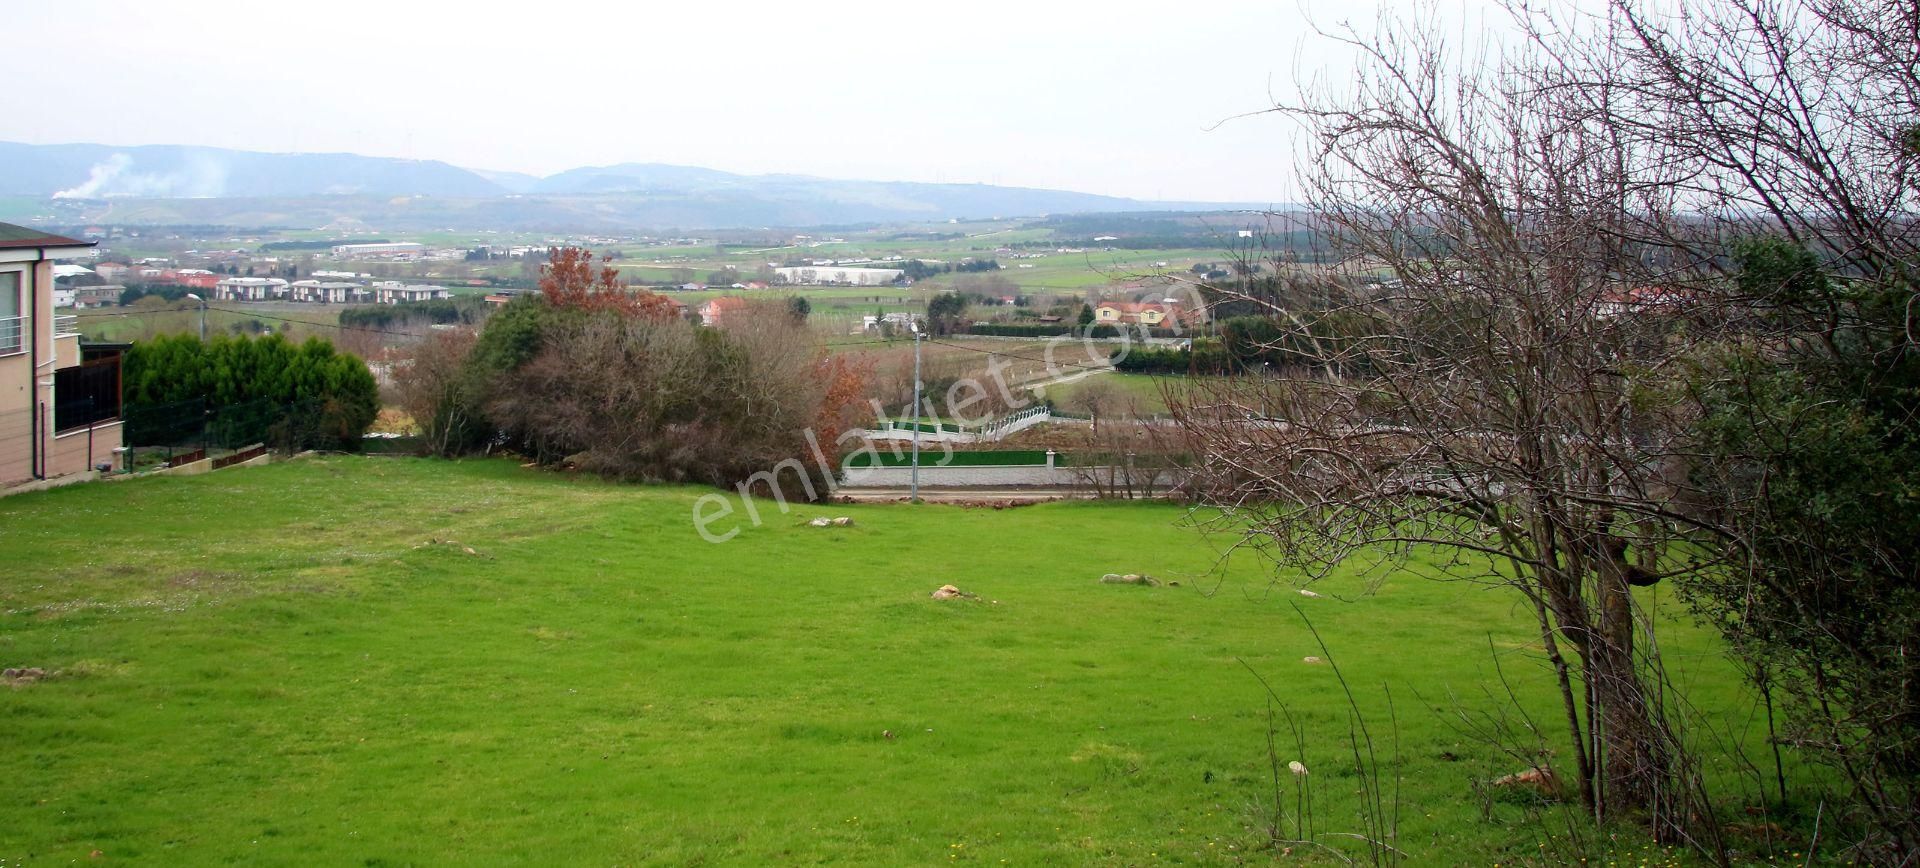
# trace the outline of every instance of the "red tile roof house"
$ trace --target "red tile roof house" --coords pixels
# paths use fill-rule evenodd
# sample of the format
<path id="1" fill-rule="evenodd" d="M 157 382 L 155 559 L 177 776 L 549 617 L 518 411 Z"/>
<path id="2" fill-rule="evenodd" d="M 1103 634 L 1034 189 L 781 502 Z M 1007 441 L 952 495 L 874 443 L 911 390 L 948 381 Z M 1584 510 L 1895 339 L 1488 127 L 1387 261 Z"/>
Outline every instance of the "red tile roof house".
<path id="1" fill-rule="evenodd" d="M 727 296 L 712 299 L 701 305 L 699 312 L 702 324 L 708 326 L 718 325 L 724 317 L 737 314 L 746 310 L 749 303 L 743 298 Z"/>
<path id="2" fill-rule="evenodd" d="M 54 261 L 86 255 L 94 244 L 0 222 L 0 492 L 36 482 L 87 473 L 98 464 L 110 463 L 121 442 L 120 403 L 121 389 L 119 347 L 83 347 L 68 318 L 53 316 Z"/>
<path id="3" fill-rule="evenodd" d="M 1124 324 L 1143 324 L 1153 328 L 1186 321 L 1187 314 L 1181 305 L 1162 302 L 1132 302 L 1112 301 L 1098 303 L 1094 309 L 1096 322 L 1103 325 Z"/>

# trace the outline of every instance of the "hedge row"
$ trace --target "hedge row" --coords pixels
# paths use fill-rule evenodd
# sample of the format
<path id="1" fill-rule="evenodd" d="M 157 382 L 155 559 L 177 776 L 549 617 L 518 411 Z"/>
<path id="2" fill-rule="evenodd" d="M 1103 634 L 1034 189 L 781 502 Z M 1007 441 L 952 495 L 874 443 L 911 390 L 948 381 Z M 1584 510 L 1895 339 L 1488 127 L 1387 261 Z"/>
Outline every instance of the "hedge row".
<path id="1" fill-rule="evenodd" d="M 1099 339 L 1111 339 L 1121 337 L 1122 330 L 1119 326 L 1099 324 L 1085 327 L 1067 323 L 1051 324 L 989 324 L 977 323 L 965 327 L 965 333 L 978 336 L 1030 337 L 1039 338 L 1069 336 L 1084 336 Z M 1148 330 L 1149 335 L 1156 338 L 1177 338 L 1183 335 L 1173 329 L 1155 328 Z M 1139 335 L 1139 328 L 1126 328 L 1126 334 L 1135 337 Z"/>

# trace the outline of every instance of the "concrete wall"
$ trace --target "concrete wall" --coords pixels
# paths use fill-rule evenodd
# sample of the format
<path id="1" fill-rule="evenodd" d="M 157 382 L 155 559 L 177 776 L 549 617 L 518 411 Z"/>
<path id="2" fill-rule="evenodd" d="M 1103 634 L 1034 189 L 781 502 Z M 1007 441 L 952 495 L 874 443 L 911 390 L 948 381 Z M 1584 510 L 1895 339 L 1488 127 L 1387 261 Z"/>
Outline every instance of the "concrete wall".
<path id="1" fill-rule="evenodd" d="M 920 469 L 920 484 L 924 487 L 1061 486 L 1073 485 L 1080 481 L 1074 469 L 1037 466 L 995 467 L 936 467 L 923 465 Z M 910 485 L 912 472 L 910 467 L 853 468 L 847 471 L 844 485 L 852 487 L 904 487 Z"/>

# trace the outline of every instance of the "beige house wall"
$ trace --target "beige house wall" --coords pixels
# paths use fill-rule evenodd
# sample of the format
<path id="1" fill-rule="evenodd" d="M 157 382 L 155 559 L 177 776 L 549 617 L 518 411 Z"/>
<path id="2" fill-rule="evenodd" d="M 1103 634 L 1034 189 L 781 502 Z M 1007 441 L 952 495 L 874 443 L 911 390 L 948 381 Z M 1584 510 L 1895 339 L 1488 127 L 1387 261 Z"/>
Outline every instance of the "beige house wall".
<path id="1" fill-rule="evenodd" d="M 101 463 L 113 463 L 115 449 L 121 445 L 121 422 L 115 421 L 59 433 L 54 436 L 46 476 L 53 477 L 89 471 Z"/>
<path id="2" fill-rule="evenodd" d="M 0 356 L 0 487 L 32 478 L 30 439 L 32 420 L 31 370 L 28 354 Z"/>
<path id="3" fill-rule="evenodd" d="M 116 420 L 57 434 L 53 432 L 53 380 L 55 371 L 81 364 L 78 336 L 55 337 L 52 261 L 0 261 L 0 273 L 18 273 L 23 295 L 20 312 L 27 317 L 26 334 L 19 351 L 0 356 L 0 487 L 26 482 L 40 476 L 50 478 L 87 471 L 93 463 L 111 460 L 113 448 L 121 445 L 121 425 Z"/>

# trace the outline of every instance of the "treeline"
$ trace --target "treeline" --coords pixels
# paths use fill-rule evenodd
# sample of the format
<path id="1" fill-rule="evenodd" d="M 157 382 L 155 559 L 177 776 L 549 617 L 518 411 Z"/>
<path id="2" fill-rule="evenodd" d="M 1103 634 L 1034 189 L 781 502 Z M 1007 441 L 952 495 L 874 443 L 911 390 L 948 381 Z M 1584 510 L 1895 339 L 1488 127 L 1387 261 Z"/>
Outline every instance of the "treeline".
<path id="1" fill-rule="evenodd" d="M 123 359 L 123 412 L 129 445 L 173 444 L 197 436 L 223 408 L 248 408 L 245 414 L 225 416 L 236 429 L 220 432 L 223 442 L 275 439 L 293 448 L 355 449 L 379 409 L 377 384 L 362 359 L 336 351 L 331 343 L 316 337 L 296 345 L 276 334 L 260 338 L 216 336 L 207 342 L 183 333 L 135 343 Z"/>
<path id="2" fill-rule="evenodd" d="M 901 268 L 907 278 L 917 281 L 939 274 L 952 273 L 980 273 L 1000 270 L 1002 266 L 993 258 L 980 259 L 967 258 L 954 263 L 931 263 L 916 259 L 900 263 Z"/>
<path id="3" fill-rule="evenodd" d="M 1063 322 L 1047 324 L 1006 323 L 975 323 L 962 326 L 959 331 L 968 335 L 987 336 L 1047 338 L 1069 335 L 1096 338 L 1117 338 L 1121 335 L 1119 327 L 1108 325 L 1079 326 L 1073 323 Z M 1157 330 L 1165 333 L 1159 336 L 1171 337 L 1172 333 L 1165 330 Z"/>
<path id="4" fill-rule="evenodd" d="M 120 306 L 129 306 L 143 298 L 154 297 L 170 302 L 179 301 L 192 291 L 190 288 L 176 285 L 154 284 L 133 284 L 123 289 L 116 302 Z"/>
<path id="5" fill-rule="evenodd" d="M 1363 357 L 1344 362 L 1340 347 L 1367 334 L 1368 322 L 1358 315 L 1323 314 L 1304 317 L 1299 322 L 1286 324 L 1269 317 L 1242 316 L 1225 319 L 1218 324 L 1218 338 L 1195 338 L 1188 347 L 1136 347 L 1114 356 L 1114 367 L 1122 372 L 1161 374 L 1234 374 L 1267 369 L 1335 370 L 1345 376 L 1367 371 Z"/>
<path id="6" fill-rule="evenodd" d="M 468 296 L 449 299 L 437 299 L 388 305 L 359 306 L 342 309 L 338 315 L 338 322 L 342 327 L 380 329 L 417 322 L 436 324 L 477 324 L 486 317 L 488 306 L 484 299 Z"/>

